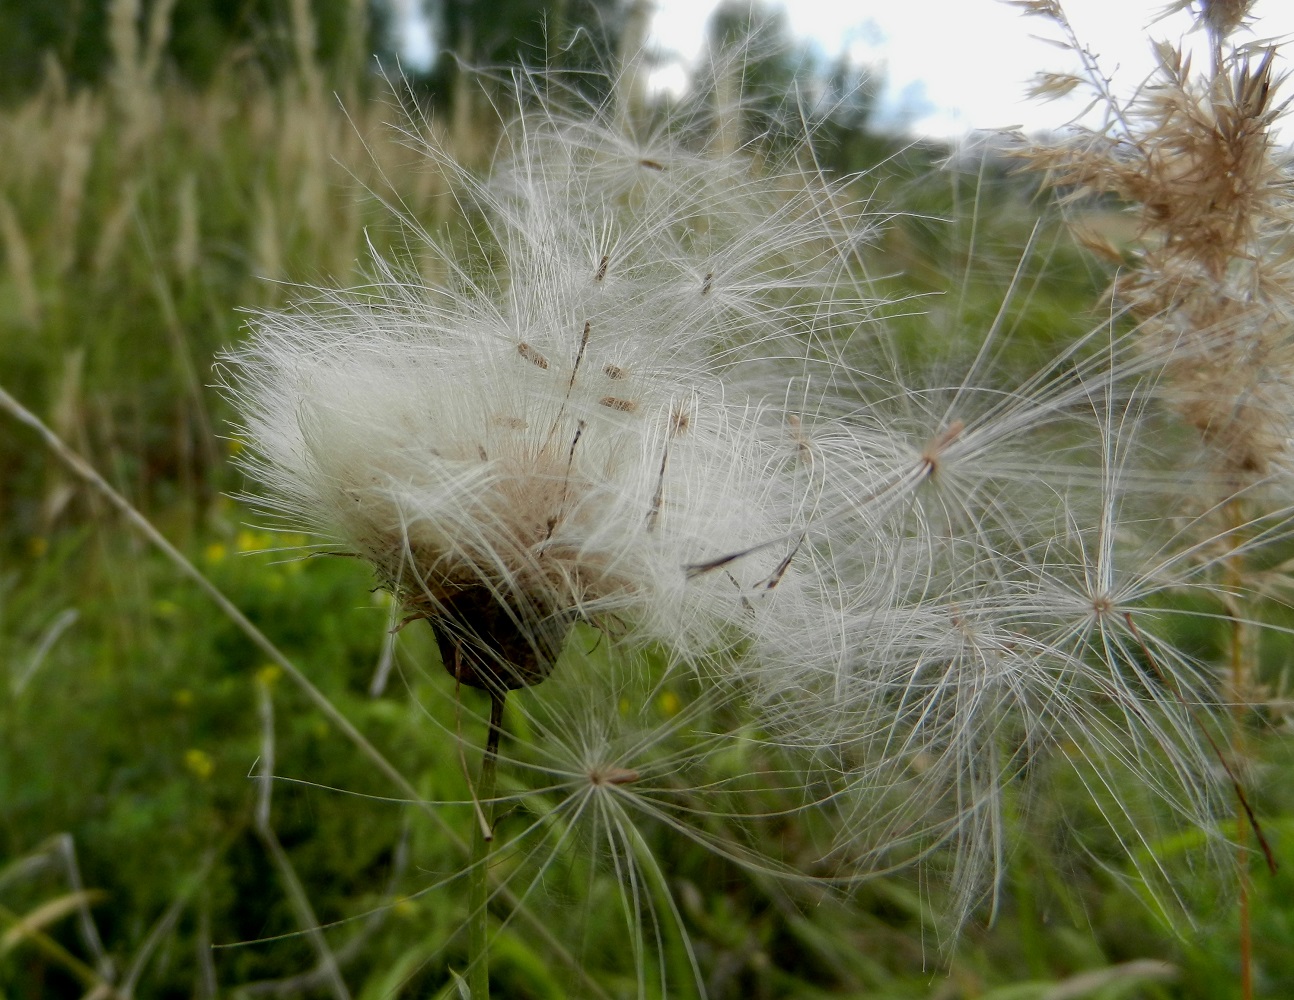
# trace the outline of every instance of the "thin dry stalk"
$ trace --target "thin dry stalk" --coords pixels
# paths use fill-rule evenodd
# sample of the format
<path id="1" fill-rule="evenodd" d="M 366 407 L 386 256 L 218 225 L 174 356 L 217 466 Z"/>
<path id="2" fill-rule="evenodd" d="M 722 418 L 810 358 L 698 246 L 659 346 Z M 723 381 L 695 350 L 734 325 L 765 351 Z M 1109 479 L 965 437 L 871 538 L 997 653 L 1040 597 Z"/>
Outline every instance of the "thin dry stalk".
<path id="1" fill-rule="evenodd" d="M 117 200 L 101 226 L 91 263 L 92 273 L 97 277 L 103 277 L 115 266 L 125 246 L 136 211 L 138 186 L 135 178 L 129 178 L 123 184 Z"/>
<path id="2" fill-rule="evenodd" d="M 197 269 L 200 262 L 201 238 L 196 175 L 190 172 L 183 176 L 176 191 L 175 199 L 177 223 L 172 255 L 177 275 L 182 279 L 189 279 Z"/>
<path id="3" fill-rule="evenodd" d="M 140 0 L 113 0 L 108 9 L 108 39 L 113 58 L 111 82 L 119 111 L 123 119 L 122 145 L 126 150 L 134 149 L 155 130 L 161 119 L 159 91 L 156 83 L 166 45 L 169 39 L 171 14 L 177 0 L 160 0 L 150 5 L 146 20 Z"/>
<path id="4" fill-rule="evenodd" d="M 78 230 L 80 225 L 88 178 L 93 160 L 94 145 L 104 120 L 99 107 L 88 91 L 81 91 L 72 100 L 58 106 L 61 127 L 62 142 L 56 215 L 50 238 L 54 241 L 56 271 L 61 275 L 65 274 L 75 260 Z"/>
<path id="5" fill-rule="evenodd" d="M 18 218 L 8 200 L 0 194 L 0 235 L 12 280 L 17 294 L 19 313 L 24 323 L 33 328 L 39 326 L 42 313 L 41 303 L 29 245 Z"/>

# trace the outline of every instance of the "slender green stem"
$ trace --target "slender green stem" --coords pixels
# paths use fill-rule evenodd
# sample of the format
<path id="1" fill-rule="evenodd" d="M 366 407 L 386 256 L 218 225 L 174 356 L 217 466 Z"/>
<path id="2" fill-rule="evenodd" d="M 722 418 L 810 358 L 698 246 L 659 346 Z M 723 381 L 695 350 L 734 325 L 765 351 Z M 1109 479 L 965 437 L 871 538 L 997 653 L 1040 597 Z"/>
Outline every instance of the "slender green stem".
<path id="1" fill-rule="evenodd" d="M 473 839 L 469 883 L 469 949 L 470 963 L 468 981 L 472 1000 L 489 1000 L 488 917 L 489 887 L 489 857 L 493 839 L 493 824 L 497 761 L 505 696 L 503 691 L 490 691 L 491 704 L 488 733 L 476 791 L 478 821 Z"/>

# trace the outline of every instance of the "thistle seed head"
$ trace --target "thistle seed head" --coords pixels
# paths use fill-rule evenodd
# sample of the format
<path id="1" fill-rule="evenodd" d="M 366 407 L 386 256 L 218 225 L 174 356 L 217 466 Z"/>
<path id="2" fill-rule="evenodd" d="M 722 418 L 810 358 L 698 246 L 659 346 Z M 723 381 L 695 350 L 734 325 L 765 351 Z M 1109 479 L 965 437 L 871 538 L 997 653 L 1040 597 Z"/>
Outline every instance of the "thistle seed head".
<path id="1" fill-rule="evenodd" d="M 589 796 L 619 825 L 631 807 L 660 818 L 657 795 L 683 762 L 702 767 L 708 750 L 662 748 L 693 719 L 719 742 L 785 754 L 797 762 L 788 782 L 832 822 L 840 866 L 867 873 L 947 847 L 955 853 L 957 894 L 968 908 L 982 872 L 1001 863 L 1004 788 L 1048 750 L 1096 770 L 1095 786 L 1117 789 L 1116 768 L 1132 768 L 1180 813 L 1210 824 L 1217 798 L 1193 719 L 1138 667 L 1147 649 L 1193 701 L 1198 664 L 1156 634 L 1147 599 L 1181 575 L 1166 552 L 1200 547 L 1155 537 L 1163 512 L 1133 516 L 1150 480 L 1132 471 L 1151 449 L 1127 383 L 1156 368 L 1139 348 L 1097 330 L 1022 383 L 998 383 L 996 328 L 956 372 L 913 376 L 881 335 L 855 250 L 870 224 L 840 184 L 693 142 L 685 128 L 636 139 L 596 107 L 569 115 L 528 99 L 488 179 L 472 177 L 433 145 L 422 148 L 456 176 L 472 217 L 467 241 L 413 231 L 449 280 L 433 288 L 407 268 L 378 259 L 373 284 L 253 317 L 247 343 L 224 358 L 223 384 L 241 415 L 246 468 L 261 485 L 255 504 L 364 558 L 411 618 L 432 623 L 444 667 L 462 684 L 492 691 L 538 687 L 512 699 L 543 717 L 567 690 L 581 706 L 575 718 L 555 717 L 534 748 L 579 803 Z M 667 652 L 657 678 L 686 663 L 706 711 L 621 742 L 602 737 L 621 724 L 617 684 L 648 658 L 609 656 L 593 665 L 608 692 L 570 683 L 577 644 L 566 642 L 587 623 L 621 642 Z M 1118 587 L 1126 536 L 1146 531 L 1150 568 Z M 754 864 L 765 844 L 735 849 L 707 834 L 705 844 Z M 1132 815 L 1120 800 L 1108 815 L 1114 827 Z M 662 747 L 660 767 L 642 749 Z"/>
<path id="2" fill-rule="evenodd" d="M 306 526 L 367 561 L 410 618 L 431 621 L 446 670 L 465 685 L 503 690 L 536 684 L 548 675 L 574 621 L 629 622 L 629 636 L 667 647 L 680 661 L 701 662 L 784 622 L 814 618 L 799 570 L 810 562 L 800 542 L 823 494 L 823 472 L 807 477 L 786 456 L 784 402 L 809 365 L 836 372 L 827 345 L 836 327 L 856 331 L 868 307 L 855 293 L 839 247 L 854 247 L 867 223 L 823 177 L 792 167 L 779 173 L 738 153 L 716 158 L 663 134 L 638 144 L 589 107 L 574 117 L 522 101 L 523 111 L 490 178 L 476 179 L 429 146 L 426 151 L 454 171 L 475 218 L 469 247 L 417 230 L 416 237 L 453 278 L 432 288 L 397 264 L 377 260 L 375 283 L 361 292 L 320 292 L 295 308 L 254 316 L 247 344 L 223 358 L 223 384 L 241 413 L 247 468 L 265 489 L 253 502 L 297 527 Z"/>

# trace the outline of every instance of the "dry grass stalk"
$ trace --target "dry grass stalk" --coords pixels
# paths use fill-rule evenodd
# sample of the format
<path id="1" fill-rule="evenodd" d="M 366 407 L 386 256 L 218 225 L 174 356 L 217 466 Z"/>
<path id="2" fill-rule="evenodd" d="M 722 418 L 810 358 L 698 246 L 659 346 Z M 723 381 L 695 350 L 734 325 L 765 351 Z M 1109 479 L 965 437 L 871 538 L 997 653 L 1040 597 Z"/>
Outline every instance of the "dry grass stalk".
<path id="1" fill-rule="evenodd" d="M 40 323 L 42 310 L 39 292 L 37 287 L 30 248 L 20 222 L 8 200 L 0 194 L 0 234 L 11 280 L 14 284 L 21 320 L 28 327 L 37 327 Z"/>
<path id="2" fill-rule="evenodd" d="M 94 147 L 105 120 L 89 91 L 81 91 L 61 106 L 64 127 L 60 158 L 55 245 L 57 272 L 64 274 L 75 260 L 76 236 L 81 220 L 87 182 L 93 159 Z"/>
<path id="3" fill-rule="evenodd" d="M 177 274 L 183 279 L 190 278 L 200 263 L 201 237 L 196 176 L 192 172 L 184 174 L 175 193 L 176 217 L 176 232 L 173 248 L 173 257 Z"/>
<path id="4" fill-rule="evenodd" d="M 123 183 L 118 198 L 102 223 L 91 261 L 92 273 L 97 277 L 103 277 L 114 267 L 126 243 L 131 223 L 135 216 L 138 196 L 138 184 L 133 178 Z"/>
<path id="5" fill-rule="evenodd" d="M 177 0 L 160 0 L 150 5 L 146 18 L 141 0 L 113 0 L 108 9 L 108 40 L 113 55 L 112 88 L 126 127 L 121 143 L 128 149 L 134 148 L 156 129 L 161 120 L 157 77 L 170 33 L 171 16 Z"/>

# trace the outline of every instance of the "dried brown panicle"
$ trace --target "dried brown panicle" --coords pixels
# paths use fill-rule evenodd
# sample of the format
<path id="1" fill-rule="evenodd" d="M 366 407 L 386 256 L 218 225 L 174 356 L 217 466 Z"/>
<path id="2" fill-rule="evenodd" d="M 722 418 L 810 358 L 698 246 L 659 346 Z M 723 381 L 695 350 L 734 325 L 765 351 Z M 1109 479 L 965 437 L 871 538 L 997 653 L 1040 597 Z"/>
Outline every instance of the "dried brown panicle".
<path id="1" fill-rule="evenodd" d="M 1156 43 L 1157 68 L 1134 100 L 1122 104 L 1096 74 L 1094 58 L 1080 46 L 1058 3 L 1029 3 L 1028 12 L 1051 18 L 1086 65 L 1090 84 L 1107 107 L 1105 129 L 1078 129 L 1068 140 L 1053 144 L 1027 144 L 1019 155 L 1054 188 L 1066 189 L 1069 200 L 1112 195 L 1137 217 L 1138 233 L 1124 258 L 1132 264 L 1113 283 L 1112 294 L 1139 322 L 1143 347 L 1164 360 L 1166 398 L 1185 421 L 1198 430 L 1229 490 L 1294 464 L 1294 350 L 1286 333 L 1294 298 L 1294 250 L 1287 234 L 1294 215 L 1288 157 L 1273 141 L 1272 128 L 1288 104 L 1277 97 L 1282 81 L 1273 71 L 1274 49 L 1240 44 L 1230 37 L 1249 20 L 1251 1 L 1179 3 L 1170 10 L 1191 9 L 1209 37 L 1211 56 L 1202 67 L 1170 42 Z M 1087 224 L 1083 212 L 1074 214 L 1079 231 Z"/>

